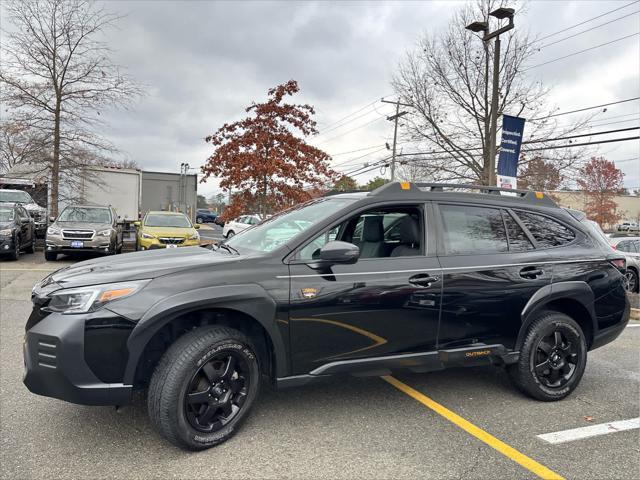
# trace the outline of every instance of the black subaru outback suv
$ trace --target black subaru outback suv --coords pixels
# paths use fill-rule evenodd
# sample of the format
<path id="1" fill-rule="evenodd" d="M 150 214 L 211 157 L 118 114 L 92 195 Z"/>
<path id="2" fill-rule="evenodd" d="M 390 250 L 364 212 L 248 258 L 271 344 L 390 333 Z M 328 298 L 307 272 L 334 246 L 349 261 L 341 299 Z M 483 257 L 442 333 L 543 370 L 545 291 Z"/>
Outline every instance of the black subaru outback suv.
<path id="1" fill-rule="evenodd" d="M 81 404 L 120 405 L 130 402 L 133 389 L 147 388 L 149 417 L 160 433 L 177 446 L 195 450 L 208 448 L 229 438 L 244 420 L 257 397 L 262 376 L 278 387 L 301 385 L 336 374 L 383 375 L 403 368 L 422 373 L 454 366 L 504 365 L 520 390 L 543 402 L 563 399 L 577 387 L 585 369 L 588 351 L 612 341 L 622 332 L 629 318 L 629 304 L 625 294 L 625 259 L 592 235 L 579 214 L 560 208 L 541 192 L 509 191 L 507 196 L 497 188 L 399 183 L 390 183 L 372 192 L 341 194 L 314 200 L 274 216 L 211 250 L 196 247 L 135 253 L 77 263 L 51 274 L 33 288 L 33 311 L 26 325 L 24 382 L 31 392 Z"/>

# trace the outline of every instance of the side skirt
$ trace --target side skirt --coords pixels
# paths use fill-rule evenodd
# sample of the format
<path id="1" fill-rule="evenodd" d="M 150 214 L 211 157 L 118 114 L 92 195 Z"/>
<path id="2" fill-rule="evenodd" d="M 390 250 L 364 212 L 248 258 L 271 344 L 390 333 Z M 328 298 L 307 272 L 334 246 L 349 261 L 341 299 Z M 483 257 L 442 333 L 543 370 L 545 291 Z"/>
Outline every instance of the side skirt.
<path id="1" fill-rule="evenodd" d="M 451 367 L 463 367 L 489 365 L 505 365 L 517 362 L 519 357 L 519 352 L 510 351 L 502 344 L 482 345 L 461 348 L 440 350 L 435 351 L 340 361 L 333 362 L 320 366 L 308 374 L 277 378 L 276 383 L 277 388 L 282 388 L 305 385 L 338 374 L 348 374 L 356 376 L 377 376 L 390 375 L 393 370 L 408 370 L 412 372 L 419 373 L 441 370 Z"/>

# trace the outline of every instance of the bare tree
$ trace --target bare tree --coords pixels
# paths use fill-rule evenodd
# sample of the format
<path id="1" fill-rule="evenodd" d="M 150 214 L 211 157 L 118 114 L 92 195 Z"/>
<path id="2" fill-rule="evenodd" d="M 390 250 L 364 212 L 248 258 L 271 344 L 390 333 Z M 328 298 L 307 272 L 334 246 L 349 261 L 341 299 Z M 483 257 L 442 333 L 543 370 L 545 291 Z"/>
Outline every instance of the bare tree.
<path id="1" fill-rule="evenodd" d="M 421 158 L 406 156 L 408 162 L 415 162 L 425 170 L 424 176 L 436 180 L 450 180 L 489 183 L 489 141 L 491 110 L 490 86 L 492 81 L 493 50 L 464 27 L 472 22 L 479 20 L 490 21 L 489 12 L 510 2 L 503 0 L 477 0 L 476 4 L 469 4 L 461 8 L 453 17 L 446 31 L 439 35 L 426 35 L 419 40 L 416 48 L 408 51 L 392 81 L 393 87 L 403 102 L 411 105 L 410 114 L 404 118 L 403 138 L 407 143 L 415 143 L 415 149 L 425 153 Z M 525 141 L 558 137 L 584 128 L 588 118 L 567 127 L 561 127 L 554 117 L 549 117 L 553 112 L 546 101 L 549 90 L 540 83 L 526 78 L 523 71 L 525 64 L 531 59 L 539 45 L 526 34 L 516 28 L 504 36 L 499 77 L 498 115 L 506 114 L 533 119 L 525 127 Z M 558 165 L 562 170 L 572 168 L 585 155 L 566 151 L 558 155 Z M 550 142 L 535 142 L 535 147 L 546 147 Z M 523 158 L 520 165 L 525 166 L 534 156 Z"/>
<path id="2" fill-rule="evenodd" d="M 0 173 L 8 173 L 15 165 L 39 162 L 45 157 L 48 139 L 34 130 L 30 128 L 29 124 L 22 122 L 9 119 L 3 120 L 0 124 Z"/>
<path id="3" fill-rule="evenodd" d="M 43 146 L 49 153 L 42 156 L 41 166 L 48 171 L 50 181 L 51 213 L 57 216 L 61 174 L 66 169 L 71 175 L 90 159 L 90 163 L 105 153 L 115 151 L 114 147 L 95 132 L 101 110 L 113 106 L 126 106 L 132 98 L 140 94 L 140 88 L 121 72 L 119 67 L 110 61 L 110 50 L 100 40 L 107 29 L 113 26 L 119 17 L 104 10 L 93 2 L 82 0 L 41 0 L 37 1 L 15 1 L 4 5 L 14 29 L 5 33 L 6 39 L 3 45 L 0 73 L 0 99 L 15 118 L 29 126 L 36 136 L 52 139 Z"/>

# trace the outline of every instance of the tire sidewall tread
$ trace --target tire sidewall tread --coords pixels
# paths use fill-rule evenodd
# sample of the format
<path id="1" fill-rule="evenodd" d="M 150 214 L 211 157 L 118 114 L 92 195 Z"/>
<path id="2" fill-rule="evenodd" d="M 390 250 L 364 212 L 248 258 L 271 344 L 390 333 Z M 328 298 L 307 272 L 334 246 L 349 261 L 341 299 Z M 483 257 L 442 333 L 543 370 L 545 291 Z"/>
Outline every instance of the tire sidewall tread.
<path id="1" fill-rule="evenodd" d="M 260 377 L 258 361 L 250 341 L 241 333 L 231 328 L 219 326 L 208 326 L 198 328 L 182 336 L 172 344 L 162 357 L 153 374 L 148 393 L 148 411 L 152 423 L 162 436 L 178 447 L 189 450 L 203 450 L 219 444 L 230 438 L 247 416 L 258 393 Z M 224 350 L 234 350 L 240 352 L 250 364 L 250 383 L 245 402 L 237 416 L 221 429 L 209 434 L 193 429 L 182 412 L 184 396 L 192 374 L 215 354 Z"/>

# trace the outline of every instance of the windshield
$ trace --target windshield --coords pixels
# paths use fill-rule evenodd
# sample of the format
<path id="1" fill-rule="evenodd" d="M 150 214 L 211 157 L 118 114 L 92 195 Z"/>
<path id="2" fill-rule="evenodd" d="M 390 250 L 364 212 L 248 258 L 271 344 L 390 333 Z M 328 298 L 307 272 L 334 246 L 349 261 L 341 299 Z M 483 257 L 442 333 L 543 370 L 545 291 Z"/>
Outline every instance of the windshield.
<path id="1" fill-rule="evenodd" d="M 108 224 L 112 222 L 112 219 L 110 210 L 105 208 L 67 207 L 60 215 L 57 221 L 62 222 L 98 223 Z"/>
<path id="2" fill-rule="evenodd" d="M 24 203 L 29 204 L 34 202 L 31 196 L 27 192 L 21 191 L 0 191 L 0 202 L 5 202 Z"/>
<path id="3" fill-rule="evenodd" d="M 145 218 L 144 226 L 153 227 L 160 227 L 183 228 L 191 228 L 192 226 L 190 222 L 185 215 L 165 214 L 148 214 Z"/>
<path id="4" fill-rule="evenodd" d="M 0 222 L 9 222 L 13 220 L 14 218 L 14 210 L 12 209 L 4 208 L 0 208 Z"/>
<path id="5" fill-rule="evenodd" d="M 225 243 L 241 251 L 245 249 L 264 252 L 271 251 L 306 231 L 329 216 L 356 200 L 355 198 L 321 198 L 298 206 L 271 217 L 261 223 L 234 236 Z"/>

